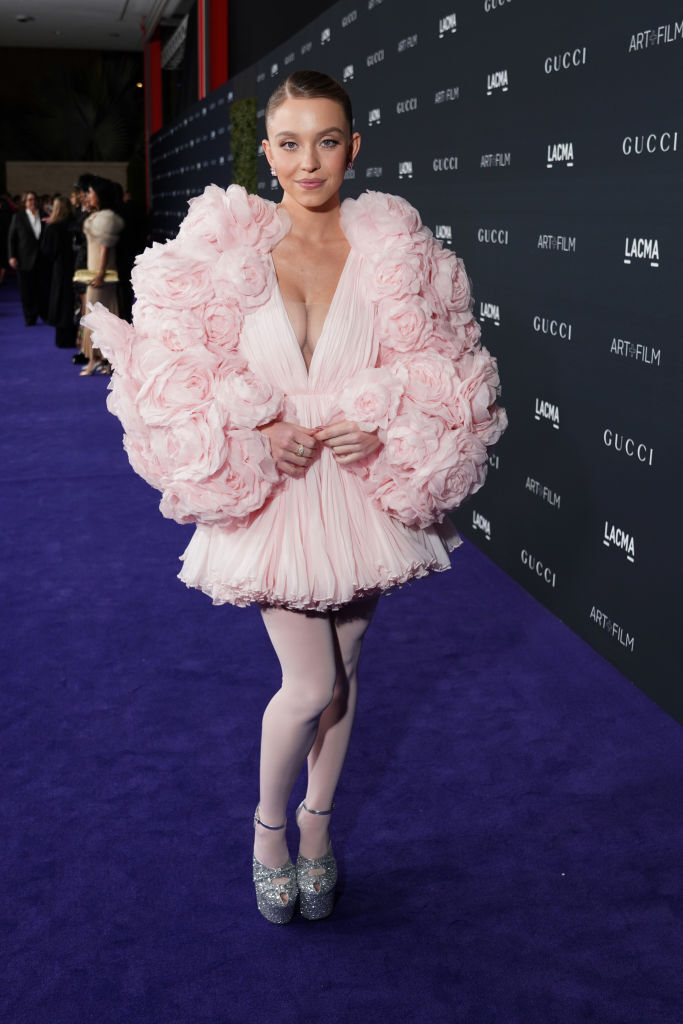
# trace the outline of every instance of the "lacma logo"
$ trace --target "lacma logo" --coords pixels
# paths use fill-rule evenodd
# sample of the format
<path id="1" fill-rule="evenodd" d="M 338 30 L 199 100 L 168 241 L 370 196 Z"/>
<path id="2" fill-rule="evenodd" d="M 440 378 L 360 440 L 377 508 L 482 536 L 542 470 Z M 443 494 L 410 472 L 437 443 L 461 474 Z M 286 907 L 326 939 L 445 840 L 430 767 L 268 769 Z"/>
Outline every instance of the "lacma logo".
<path id="1" fill-rule="evenodd" d="M 481 320 L 491 320 L 496 326 L 500 326 L 500 313 L 499 306 L 496 304 L 481 301 L 480 304 L 480 312 L 479 316 Z"/>
<path id="2" fill-rule="evenodd" d="M 545 419 L 552 423 L 553 429 L 559 429 L 560 419 L 559 406 L 552 403 L 547 400 L 536 397 L 535 402 L 534 420 L 538 421 Z"/>
<path id="3" fill-rule="evenodd" d="M 381 124 L 381 108 L 374 108 L 369 111 L 368 116 L 368 122 L 369 126 L 376 124 Z"/>
<path id="4" fill-rule="evenodd" d="M 568 167 L 574 167 L 574 151 L 572 142 L 562 142 L 547 145 L 547 168 L 551 168 L 557 164 L 564 164 Z"/>
<path id="5" fill-rule="evenodd" d="M 438 25 L 438 34 L 440 39 L 448 33 L 455 33 L 457 29 L 457 17 L 455 11 L 440 18 Z"/>
<path id="6" fill-rule="evenodd" d="M 481 514 L 473 509 L 472 522 L 473 529 L 481 531 L 485 535 L 486 539 L 490 541 L 491 537 L 491 528 L 490 521 Z"/>
<path id="7" fill-rule="evenodd" d="M 343 82 L 352 81 L 354 78 L 354 64 L 350 64 L 345 66 L 343 70 Z"/>
<path id="8" fill-rule="evenodd" d="M 625 553 L 626 557 L 629 562 L 634 563 L 635 559 L 635 543 L 634 539 L 630 534 L 606 520 L 604 524 L 603 543 L 606 547 L 615 546 Z"/>
<path id="9" fill-rule="evenodd" d="M 435 227 L 435 238 L 440 241 L 441 241 L 447 245 L 452 245 L 452 229 L 451 225 L 436 224 Z"/>
<path id="10" fill-rule="evenodd" d="M 508 91 L 509 86 L 508 71 L 505 69 L 487 75 L 487 80 L 486 95 L 490 96 L 494 91 L 499 90 L 503 92 Z"/>
<path id="11" fill-rule="evenodd" d="M 279 68 L 277 63 L 273 63 L 270 68 L 270 77 L 274 77 L 278 74 Z"/>
<path id="12" fill-rule="evenodd" d="M 406 177 L 412 179 L 413 175 L 413 166 L 412 161 L 400 161 L 398 169 L 398 175 L 399 179 L 406 178 Z"/>
<path id="13" fill-rule="evenodd" d="M 366 168 L 366 178 L 381 178 L 382 176 L 383 170 L 382 166 L 375 166 Z"/>
<path id="14" fill-rule="evenodd" d="M 331 28 L 327 27 L 322 30 L 320 39 L 321 45 L 329 44 L 331 40 Z"/>
<path id="15" fill-rule="evenodd" d="M 634 261 L 649 261 L 651 267 L 655 268 L 659 267 L 659 244 L 657 239 L 647 238 L 631 238 L 627 236 L 625 240 L 624 259 L 624 264 L 630 264 Z"/>

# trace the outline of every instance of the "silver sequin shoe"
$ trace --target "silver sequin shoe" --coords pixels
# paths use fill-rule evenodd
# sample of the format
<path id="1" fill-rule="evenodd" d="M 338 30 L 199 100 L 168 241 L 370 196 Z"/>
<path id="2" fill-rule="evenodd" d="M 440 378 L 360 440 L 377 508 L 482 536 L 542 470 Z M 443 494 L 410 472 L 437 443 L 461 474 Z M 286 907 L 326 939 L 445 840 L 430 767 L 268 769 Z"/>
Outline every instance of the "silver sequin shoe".
<path id="1" fill-rule="evenodd" d="M 299 903 L 301 915 L 307 920 L 318 920 L 328 917 L 332 912 L 334 905 L 335 890 L 337 879 L 337 864 L 330 844 L 328 851 L 322 857 L 311 859 L 298 855 L 296 867 L 296 876 L 299 889 Z M 311 814 L 322 815 L 331 815 L 334 805 L 328 811 L 318 811 L 308 808 L 303 801 L 297 809 L 297 819 L 301 810 Z"/>
<path id="2" fill-rule="evenodd" d="M 291 921 L 296 908 L 298 892 L 296 869 L 290 859 L 280 868 L 272 869 L 264 865 L 253 856 L 253 876 L 258 910 L 268 921 L 278 924 L 285 924 Z M 280 826 L 271 826 L 264 823 L 259 816 L 259 807 L 257 807 L 254 816 L 254 828 L 258 825 L 273 831 L 285 828 L 286 822 Z"/>

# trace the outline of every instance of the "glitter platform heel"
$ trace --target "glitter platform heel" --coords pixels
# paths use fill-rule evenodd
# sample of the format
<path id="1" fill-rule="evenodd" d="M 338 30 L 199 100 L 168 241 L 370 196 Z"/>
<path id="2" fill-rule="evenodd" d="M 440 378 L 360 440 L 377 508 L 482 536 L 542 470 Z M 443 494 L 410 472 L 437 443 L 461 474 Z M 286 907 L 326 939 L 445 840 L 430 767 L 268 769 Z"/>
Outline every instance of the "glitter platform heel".
<path id="1" fill-rule="evenodd" d="M 296 867 L 296 874 L 299 891 L 299 904 L 302 917 L 309 920 L 318 920 L 328 917 L 332 912 L 334 905 L 335 890 L 337 879 L 337 864 L 330 844 L 328 851 L 322 857 L 311 859 L 298 855 Z M 335 804 L 327 811 L 312 810 L 302 801 L 296 812 L 297 821 L 301 811 L 317 815 L 330 815 Z"/>
<path id="2" fill-rule="evenodd" d="M 268 868 L 253 856 L 253 875 L 258 911 L 269 921 L 276 924 L 285 924 L 291 921 L 296 908 L 298 892 L 296 869 L 290 858 L 281 868 Z M 286 825 L 274 826 L 267 825 L 259 818 L 259 807 L 257 807 L 254 816 L 254 828 L 258 825 L 272 831 L 284 829 Z"/>

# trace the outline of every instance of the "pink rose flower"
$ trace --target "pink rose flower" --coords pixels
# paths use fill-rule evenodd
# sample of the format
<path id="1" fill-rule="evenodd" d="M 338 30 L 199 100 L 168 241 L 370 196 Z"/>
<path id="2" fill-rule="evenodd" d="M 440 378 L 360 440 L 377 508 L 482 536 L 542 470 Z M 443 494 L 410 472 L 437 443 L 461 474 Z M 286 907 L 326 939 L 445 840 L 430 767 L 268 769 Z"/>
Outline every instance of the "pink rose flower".
<path id="1" fill-rule="evenodd" d="M 190 309 L 202 305 L 214 297 L 210 263 L 183 254 L 178 247 L 177 239 L 162 246 L 151 247 L 138 257 L 132 273 L 132 283 L 137 297 L 163 308 L 170 306 L 179 309 Z"/>
<path id="2" fill-rule="evenodd" d="M 260 251 L 265 252 L 272 250 L 281 239 L 291 228 L 291 222 L 287 211 L 278 207 L 273 203 L 253 194 L 247 194 L 248 203 L 250 207 L 256 234 L 253 243 Z"/>
<path id="3" fill-rule="evenodd" d="M 472 433 L 486 444 L 492 444 L 499 439 L 507 423 L 504 411 L 494 406 L 500 385 L 496 360 L 491 357 L 486 349 L 482 348 L 478 353 L 470 357 L 467 376 L 458 385 L 456 401 L 456 409 L 459 423 L 466 430 Z"/>
<path id="4" fill-rule="evenodd" d="M 444 304 L 449 312 L 454 311 L 458 312 L 471 311 L 472 301 L 470 283 L 463 262 L 451 252 L 435 244 L 432 250 L 431 259 L 431 283 L 439 294 Z"/>
<path id="5" fill-rule="evenodd" d="M 275 282 L 275 276 L 270 257 L 260 258 L 252 249 L 240 248 L 223 254 L 215 263 L 213 267 L 214 284 L 217 296 L 223 296 L 226 287 L 237 292 L 244 310 L 254 309 L 266 302 L 269 297 Z"/>
<path id="6" fill-rule="evenodd" d="M 109 393 L 106 402 L 108 410 L 120 420 L 126 434 L 146 437 L 149 433 L 149 428 L 140 415 L 137 405 L 137 398 L 139 391 L 139 384 L 125 375 L 116 372 L 111 376 L 108 386 Z"/>
<path id="7" fill-rule="evenodd" d="M 203 345 L 206 340 L 206 332 L 202 318 L 195 309 L 161 308 L 140 300 L 135 304 L 133 316 L 137 334 L 165 347 L 168 351 L 177 352 L 194 345 Z"/>
<path id="8" fill-rule="evenodd" d="M 425 350 L 435 352 L 452 362 L 456 361 L 464 350 L 464 343 L 459 337 L 458 332 L 453 330 L 447 321 L 437 319 L 432 321 L 425 337 Z"/>
<path id="9" fill-rule="evenodd" d="M 371 432 L 377 430 L 384 431 L 396 414 L 403 389 L 402 383 L 387 368 L 367 368 L 354 375 L 346 385 L 340 395 L 338 401 L 339 407 L 346 419 L 357 423 L 361 430 Z"/>
<path id="10" fill-rule="evenodd" d="M 209 185 L 202 195 L 189 200 L 189 211 L 180 228 L 178 238 L 185 253 L 200 258 L 210 259 L 215 257 L 216 251 L 224 252 L 236 247 L 254 247 L 264 252 L 273 248 L 289 228 L 288 216 L 279 215 L 275 204 L 256 196 L 249 195 L 243 187 L 233 184 L 226 191 L 215 185 Z"/>
<path id="11" fill-rule="evenodd" d="M 129 367 L 134 341 L 134 331 L 130 324 L 120 319 L 105 308 L 102 304 L 98 302 L 91 306 L 89 311 L 82 321 L 83 325 L 91 330 L 93 334 L 93 343 L 119 372 L 125 373 Z"/>
<path id="12" fill-rule="evenodd" d="M 151 451 L 150 442 L 150 433 L 164 430 L 164 428 L 148 428 L 147 435 L 125 434 L 123 441 L 123 446 L 133 470 L 155 489 L 162 490 L 171 482 L 172 475 L 167 466 L 163 465 Z"/>
<path id="13" fill-rule="evenodd" d="M 208 480 L 198 484 L 191 481 L 177 481 L 165 489 L 160 506 L 163 515 L 182 523 L 199 522 L 209 525 L 246 522 L 250 514 L 259 509 L 281 480 L 270 453 L 267 441 L 258 432 L 249 430 L 234 430 L 227 433 L 226 463 Z"/>
<path id="14" fill-rule="evenodd" d="M 425 501 L 424 491 L 418 487 L 408 478 L 395 478 L 389 472 L 375 480 L 372 476 L 368 491 L 372 497 L 384 510 L 407 526 L 423 528 L 444 517 L 435 513 L 430 503 Z"/>
<path id="15" fill-rule="evenodd" d="M 284 401 L 283 393 L 257 377 L 245 365 L 233 365 L 228 372 L 220 375 L 216 388 L 216 398 L 230 427 L 253 428 L 268 423 L 280 416 Z"/>
<path id="16" fill-rule="evenodd" d="M 486 474 L 486 446 L 477 438 L 465 430 L 458 429 L 445 432 L 441 439 L 437 453 L 420 467 L 416 474 L 416 483 L 424 487 L 434 508 L 443 511 L 457 507 L 470 495 L 476 492 L 483 484 Z"/>
<path id="17" fill-rule="evenodd" d="M 213 400 L 216 382 L 217 357 L 202 346 L 194 346 L 176 354 L 172 354 L 145 382 L 139 392 L 138 403 L 140 414 L 149 426 L 167 426 L 207 406 Z"/>
<path id="18" fill-rule="evenodd" d="M 424 351 L 410 358 L 394 363 L 392 367 L 393 371 L 403 383 L 405 388 L 405 397 L 430 416 L 438 416 L 450 426 L 456 423 L 456 393 L 458 385 L 458 378 L 452 362 L 443 356 L 434 352 Z"/>
<path id="19" fill-rule="evenodd" d="M 409 300 L 397 301 L 389 298 L 383 299 L 378 303 L 376 323 L 379 331 L 381 346 L 400 352 L 415 351 L 423 347 L 431 319 L 431 312 L 426 302 L 418 296 L 414 296 Z"/>
<path id="20" fill-rule="evenodd" d="M 407 254 L 399 256 L 388 255 L 375 264 L 371 272 L 368 288 L 370 297 L 376 301 L 386 297 L 397 299 L 408 298 L 419 293 L 423 282 L 424 268 L 424 261 L 420 256 Z"/>
<path id="21" fill-rule="evenodd" d="M 439 441 L 444 432 L 444 425 L 442 420 L 427 415 L 414 408 L 410 408 L 407 412 L 399 415 L 389 426 L 378 463 L 378 473 L 380 462 L 389 464 L 392 468 L 392 474 L 408 475 L 415 471 L 417 467 L 429 460 L 439 448 Z"/>
<path id="22" fill-rule="evenodd" d="M 421 220 L 416 210 L 401 197 L 368 191 L 355 200 L 347 199 L 341 207 L 340 222 L 345 235 L 352 246 L 362 252 L 371 256 L 377 255 L 378 249 L 386 252 L 413 248 L 414 242 L 411 236 L 421 228 Z"/>
<path id="23" fill-rule="evenodd" d="M 209 344 L 222 349 L 233 350 L 238 348 L 243 321 L 243 315 L 236 301 L 221 298 L 208 303 L 204 312 L 204 323 L 206 330 Z"/>
<path id="24" fill-rule="evenodd" d="M 151 429 L 149 451 L 156 464 L 160 465 L 174 482 L 183 480 L 197 483 L 209 478 L 224 464 L 227 454 L 227 442 L 222 418 L 214 405 L 200 411 L 193 411 L 185 418 L 174 423 L 172 427 Z"/>

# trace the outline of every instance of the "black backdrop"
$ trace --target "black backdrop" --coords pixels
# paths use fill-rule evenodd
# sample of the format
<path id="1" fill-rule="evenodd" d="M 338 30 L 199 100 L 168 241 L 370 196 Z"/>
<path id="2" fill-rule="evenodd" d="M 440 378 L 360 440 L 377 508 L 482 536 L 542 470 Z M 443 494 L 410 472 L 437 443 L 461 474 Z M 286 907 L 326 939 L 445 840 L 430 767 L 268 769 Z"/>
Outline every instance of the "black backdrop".
<path id="1" fill-rule="evenodd" d="M 233 100 L 256 95 L 262 137 L 264 104 L 272 88 L 293 69 L 313 66 L 344 81 L 352 96 L 363 148 L 347 183 L 348 196 L 369 188 L 401 194 L 418 207 L 425 223 L 466 261 L 487 346 L 498 356 L 510 428 L 492 456 L 488 485 L 454 517 L 464 534 L 669 712 L 683 718 L 678 519 L 681 494 L 677 392 L 681 366 L 680 316 L 683 128 L 680 101 L 683 72 L 683 10 L 678 2 L 627 0 L 552 5 L 543 0 L 365 0 L 334 5 L 305 29 L 156 135 L 152 142 L 155 235 L 160 239 L 174 234 L 189 199 L 209 183 L 230 184 L 229 109 Z M 259 154 L 259 192 L 277 200 L 265 159 Z"/>

